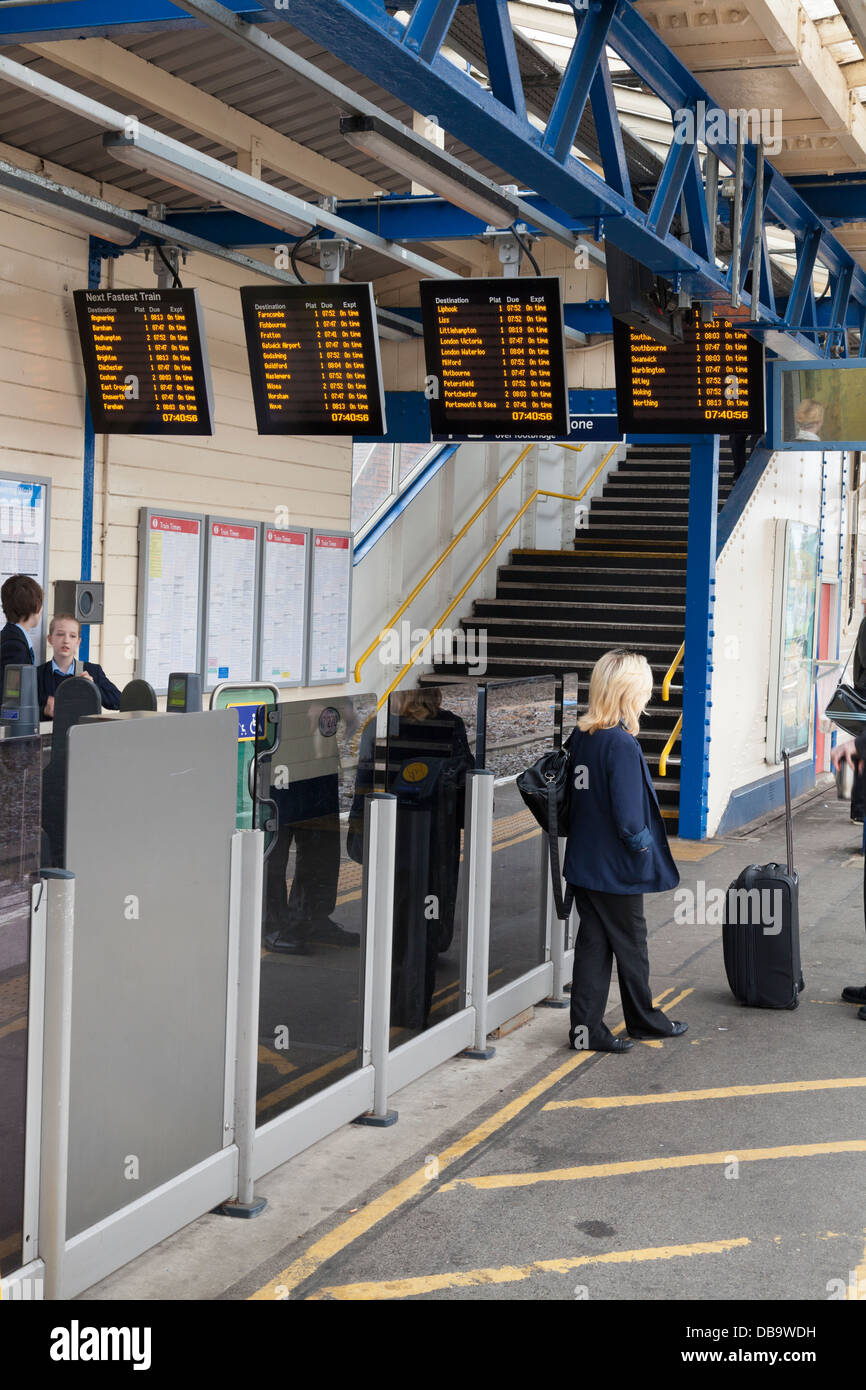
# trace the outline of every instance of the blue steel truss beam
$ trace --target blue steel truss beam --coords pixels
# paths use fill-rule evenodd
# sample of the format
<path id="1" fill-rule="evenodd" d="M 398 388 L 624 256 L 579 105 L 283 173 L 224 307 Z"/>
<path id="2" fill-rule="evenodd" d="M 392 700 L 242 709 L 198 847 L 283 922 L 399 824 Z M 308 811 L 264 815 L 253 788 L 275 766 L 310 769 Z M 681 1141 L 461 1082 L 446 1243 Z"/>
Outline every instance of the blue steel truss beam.
<path id="1" fill-rule="evenodd" d="M 158 29 L 202 27 L 202 22 L 191 17 L 166 0 L 56 0 L 52 3 L 33 5 L 18 5 L 0 9 L 0 45 L 94 37 L 116 37 L 123 33 Z M 273 23 L 278 17 L 273 11 L 264 9 L 254 0 L 222 0 L 226 7 L 249 23 Z"/>
<path id="2" fill-rule="evenodd" d="M 541 132 L 440 53 L 424 58 L 404 42 L 408 27 L 393 17 L 379 0 L 292 0 L 292 25 L 417 109 L 435 111 L 440 125 L 574 218 L 598 218 L 600 231 L 628 253 L 693 296 L 712 303 L 735 319 L 748 312 L 750 296 L 743 294 L 743 310 L 733 310 L 726 274 L 695 246 L 689 246 L 664 227 L 670 207 L 684 191 L 690 163 L 672 152 L 666 186 L 656 195 L 652 218 L 625 193 L 611 186 L 570 154 L 570 143 L 591 88 L 606 42 L 675 111 L 696 110 L 702 100 L 708 113 L 718 109 L 705 90 L 627 0 L 598 0 L 581 18 L 573 51 L 553 105 L 547 131 Z M 866 275 L 834 238 L 802 197 L 779 175 L 766 180 L 765 222 L 790 229 L 798 243 L 817 232 L 819 258 L 832 275 L 851 265 L 851 298 L 866 305 Z M 813 323 L 791 320 L 770 322 L 769 328 L 781 330 L 771 345 L 786 356 L 817 355 Z M 734 148 L 729 142 L 709 142 L 728 168 L 734 164 Z M 755 148 L 746 146 L 746 176 L 750 189 L 755 177 Z M 423 0 L 424 12 L 425 24 L 434 0 Z M 261 0 L 278 15 L 275 0 Z M 761 315 L 768 319 L 773 311 L 769 304 Z"/>

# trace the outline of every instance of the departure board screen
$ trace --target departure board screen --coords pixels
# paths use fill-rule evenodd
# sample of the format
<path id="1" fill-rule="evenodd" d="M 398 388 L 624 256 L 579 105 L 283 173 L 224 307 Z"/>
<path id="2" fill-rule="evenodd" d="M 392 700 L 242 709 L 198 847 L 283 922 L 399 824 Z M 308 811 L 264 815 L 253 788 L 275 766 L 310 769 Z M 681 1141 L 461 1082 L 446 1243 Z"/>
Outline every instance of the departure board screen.
<path id="1" fill-rule="evenodd" d="M 198 297 L 195 289 L 122 290 L 80 290 L 73 293 L 94 430 L 99 433 L 201 435 L 213 435 L 213 408 L 209 365 Z"/>
<path id="2" fill-rule="evenodd" d="M 250 287 L 241 288 L 244 324 L 259 434 L 374 435 L 386 433 L 385 413 L 372 287 L 368 282 L 351 285 L 288 286 L 274 289 Z"/>
<path id="3" fill-rule="evenodd" d="M 421 281 L 420 288 L 432 437 L 436 440 L 479 438 L 502 439 L 565 438 L 568 432 L 568 400 L 566 382 L 563 319 L 559 280 L 551 277 Z"/>
<path id="4" fill-rule="evenodd" d="M 619 426 L 624 433 L 698 433 L 721 434 L 763 432 L 765 427 L 764 386 L 764 354 L 762 344 L 721 317 L 704 322 L 692 314 L 685 323 L 683 343 L 662 344 L 651 336 L 614 319 L 614 346 Z"/>

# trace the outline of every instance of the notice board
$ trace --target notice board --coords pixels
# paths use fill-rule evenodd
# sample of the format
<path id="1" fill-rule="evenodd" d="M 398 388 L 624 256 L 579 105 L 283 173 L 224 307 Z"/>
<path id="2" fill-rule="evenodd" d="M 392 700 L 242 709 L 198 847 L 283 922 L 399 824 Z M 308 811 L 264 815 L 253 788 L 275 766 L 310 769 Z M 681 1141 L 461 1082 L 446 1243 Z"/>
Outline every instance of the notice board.
<path id="1" fill-rule="evenodd" d="M 211 435 L 213 431 L 213 399 L 203 322 L 197 293 L 194 289 L 150 290 L 77 290 L 73 295 L 92 420 L 96 433 L 175 435 Z"/>
<path id="2" fill-rule="evenodd" d="M 308 685 L 338 684 L 348 680 L 351 607 L 353 540 L 351 533 L 317 529 L 313 534 L 310 587 L 308 659 Z"/>
<path id="3" fill-rule="evenodd" d="M 14 474 L 0 474 L 0 586 L 14 574 L 25 574 L 34 579 L 46 590 L 45 609 L 48 614 L 30 634 L 37 663 L 44 657 L 44 632 L 51 615 L 51 601 L 47 591 L 48 535 L 50 508 L 50 483 L 48 479 L 19 476 Z"/>
<path id="4" fill-rule="evenodd" d="M 198 672 L 200 664 L 205 517 L 200 515 L 144 507 L 140 513 L 139 544 L 138 629 L 135 674 L 150 683 L 158 694 L 166 693 L 170 672 Z"/>
<path id="5" fill-rule="evenodd" d="M 261 594 L 260 616 L 259 679 L 280 687 L 304 685 L 306 676 L 307 616 L 311 531 L 306 528 L 281 529 L 265 526 L 263 535 L 260 590 Z"/>
<path id="6" fill-rule="evenodd" d="M 205 574 L 204 657 L 204 689 L 212 689 L 222 681 L 247 682 L 254 679 L 257 647 L 260 523 L 208 516 Z"/>

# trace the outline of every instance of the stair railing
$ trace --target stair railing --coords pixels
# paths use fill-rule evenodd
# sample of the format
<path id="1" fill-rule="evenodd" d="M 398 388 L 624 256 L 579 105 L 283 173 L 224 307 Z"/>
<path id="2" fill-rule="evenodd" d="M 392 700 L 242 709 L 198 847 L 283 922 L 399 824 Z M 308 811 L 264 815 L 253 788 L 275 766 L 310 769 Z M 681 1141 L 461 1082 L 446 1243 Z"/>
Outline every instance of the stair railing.
<path id="1" fill-rule="evenodd" d="M 467 580 L 392 682 L 377 703 L 377 711 L 383 707 L 390 695 L 398 686 L 433 640 L 436 633 L 451 615 L 466 593 L 496 553 L 500 546 L 538 497 L 548 497 L 575 502 L 580 502 L 622 441 L 617 441 L 606 453 L 578 494 L 564 494 L 544 489 L 535 489 L 491 547 Z M 484 503 L 466 525 L 392 618 L 388 625 L 355 666 L 355 680 L 360 681 L 360 668 L 375 649 L 382 637 L 402 615 L 411 602 L 484 507 Z M 511 472 L 528 452 L 527 448 L 512 468 Z M 501 481 L 506 481 L 510 473 Z"/>
<path id="2" fill-rule="evenodd" d="M 667 768 L 667 761 L 674 745 L 682 730 L 682 715 L 681 713 L 659 759 L 659 775 L 662 777 L 666 776 Z M 673 677 L 684 657 L 684 642 L 680 647 L 663 680 L 662 693 L 662 701 L 669 701 L 670 695 L 670 688 Z"/>

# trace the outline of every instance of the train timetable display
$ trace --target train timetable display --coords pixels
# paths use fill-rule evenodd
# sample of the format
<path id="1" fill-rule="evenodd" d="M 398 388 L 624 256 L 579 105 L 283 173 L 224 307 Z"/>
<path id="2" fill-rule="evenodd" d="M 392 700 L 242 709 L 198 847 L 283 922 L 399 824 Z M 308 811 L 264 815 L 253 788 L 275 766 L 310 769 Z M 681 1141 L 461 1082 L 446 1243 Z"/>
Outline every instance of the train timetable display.
<path id="1" fill-rule="evenodd" d="M 101 433 L 139 433 L 159 435 L 213 435 L 213 400 L 205 338 L 197 292 L 191 289 L 127 291 L 79 290 L 73 294 L 94 430 Z"/>
<path id="2" fill-rule="evenodd" d="M 241 296 L 255 410 L 259 434 L 303 434 L 324 435 L 383 434 L 386 430 L 383 386 L 371 284 L 296 286 L 269 289 L 242 287 Z"/>
<path id="3" fill-rule="evenodd" d="M 694 314 L 685 322 L 683 342 L 668 345 L 614 320 L 614 346 L 619 426 L 624 433 L 708 433 L 763 432 L 765 427 L 764 400 L 764 354 L 762 345 L 747 333 L 718 317 L 703 322 Z"/>
<path id="4" fill-rule="evenodd" d="M 437 439 L 491 438 L 496 439 L 565 438 L 569 429 L 562 306 L 559 280 L 550 276 L 524 280 L 513 278 L 421 282 L 420 289 L 432 438 Z"/>

